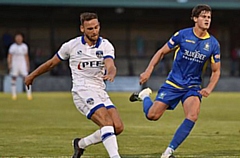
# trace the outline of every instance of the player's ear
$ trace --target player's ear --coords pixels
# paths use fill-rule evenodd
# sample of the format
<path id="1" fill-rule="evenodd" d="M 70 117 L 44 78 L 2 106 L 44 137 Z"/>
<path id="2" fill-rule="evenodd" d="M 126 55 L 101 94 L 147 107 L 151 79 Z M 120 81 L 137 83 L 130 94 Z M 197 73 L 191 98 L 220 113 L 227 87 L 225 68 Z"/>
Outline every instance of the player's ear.
<path id="1" fill-rule="evenodd" d="M 80 30 L 83 34 L 84 32 L 84 28 L 81 24 L 80 26 Z"/>
<path id="2" fill-rule="evenodd" d="M 193 20 L 196 24 L 197 20 L 197 17 L 193 17 Z"/>

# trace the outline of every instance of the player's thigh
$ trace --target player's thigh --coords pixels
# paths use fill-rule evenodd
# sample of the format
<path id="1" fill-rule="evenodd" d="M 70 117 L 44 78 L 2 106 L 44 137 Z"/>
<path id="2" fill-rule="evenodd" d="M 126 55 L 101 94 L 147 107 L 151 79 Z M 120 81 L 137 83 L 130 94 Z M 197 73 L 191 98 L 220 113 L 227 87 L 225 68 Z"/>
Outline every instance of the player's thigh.
<path id="1" fill-rule="evenodd" d="M 98 108 L 91 116 L 91 120 L 99 126 L 100 128 L 104 126 L 113 126 L 114 124 L 112 119 L 108 112 L 108 110 L 104 107 L 100 107 L 102 108 Z"/>
<path id="2" fill-rule="evenodd" d="M 149 119 L 157 120 L 158 119 L 161 117 L 168 107 L 168 105 L 166 103 L 156 100 L 153 102 L 153 104 L 149 110 L 148 113 L 148 115 L 147 115 Z"/>
<path id="3" fill-rule="evenodd" d="M 185 117 L 195 122 L 196 121 L 197 121 L 199 113 L 200 113 L 200 102 L 201 104 L 199 97 L 197 96 L 191 96 L 187 98 L 183 103 L 183 107 L 185 115 Z"/>
<path id="4" fill-rule="evenodd" d="M 15 66 L 13 66 L 10 71 L 10 75 L 13 77 L 15 77 L 19 76 L 19 67 Z"/>
<path id="5" fill-rule="evenodd" d="M 168 84 L 164 84 L 158 91 L 157 95 L 156 96 L 155 101 L 157 101 L 162 102 L 158 104 L 160 105 L 164 105 L 163 109 L 164 107 L 165 109 L 165 105 L 169 106 L 166 108 L 169 110 L 174 110 L 183 96 L 186 92 L 180 89 L 174 87 Z"/>
<path id="6" fill-rule="evenodd" d="M 23 68 L 23 67 L 19 69 L 19 72 L 22 77 L 26 77 L 28 74 L 27 68 Z"/>
<path id="7" fill-rule="evenodd" d="M 109 96 L 105 90 L 100 89 L 99 91 L 98 89 L 98 93 L 103 102 L 105 106 L 108 110 L 109 115 L 110 115 L 113 122 L 113 123 L 115 130 L 115 134 L 120 134 L 123 130 L 124 126 L 119 114 L 115 106 L 112 102 Z"/>
<path id="8" fill-rule="evenodd" d="M 80 89 L 77 91 L 73 91 L 72 94 L 74 103 L 77 109 L 89 119 L 90 119 L 92 114 L 98 109 L 102 107 L 104 107 L 104 105 L 99 97 L 97 93 L 91 90 L 84 89 Z"/>
<path id="9" fill-rule="evenodd" d="M 73 96 L 73 100 L 75 105 L 77 109 L 89 119 L 90 119 L 94 122 L 101 127 L 103 126 L 110 125 L 112 126 L 113 124 L 112 120 L 104 104 L 96 91 L 89 89 L 80 89 L 80 90 L 72 92 Z"/>
<path id="10" fill-rule="evenodd" d="M 124 127 L 123 123 L 118 112 L 116 108 L 110 108 L 109 107 L 108 112 L 112 119 L 115 131 L 116 136 L 117 135 L 121 133 L 123 131 Z"/>

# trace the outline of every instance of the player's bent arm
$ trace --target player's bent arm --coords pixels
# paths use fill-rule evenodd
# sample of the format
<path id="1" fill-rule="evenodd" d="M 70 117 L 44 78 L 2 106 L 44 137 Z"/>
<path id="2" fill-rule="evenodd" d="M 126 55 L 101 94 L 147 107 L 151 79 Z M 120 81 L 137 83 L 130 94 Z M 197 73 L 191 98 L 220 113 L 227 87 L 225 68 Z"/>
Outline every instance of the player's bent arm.
<path id="1" fill-rule="evenodd" d="M 150 75 L 154 69 L 154 67 L 158 64 L 161 59 L 163 59 L 163 58 L 167 53 L 171 52 L 171 50 L 167 44 L 167 42 L 163 47 L 158 50 L 152 58 L 148 66 L 145 71 L 145 72 L 149 72 Z"/>
<path id="2" fill-rule="evenodd" d="M 25 55 L 25 60 L 27 64 L 27 69 L 29 72 L 30 68 L 30 63 L 28 54 Z"/>
<path id="3" fill-rule="evenodd" d="M 207 89 L 209 89 L 211 93 L 212 91 L 215 87 L 220 77 L 221 69 L 221 63 L 219 62 L 217 63 L 212 63 L 211 66 L 212 71 L 209 83 L 207 86 Z"/>
<path id="4" fill-rule="evenodd" d="M 51 70 L 53 68 L 61 61 L 57 55 L 54 55 L 53 57 L 41 65 L 31 73 L 25 78 L 25 83 L 27 86 L 32 84 L 32 83 L 34 79 L 35 78 L 40 75 Z"/>
<path id="5" fill-rule="evenodd" d="M 11 68 L 12 56 L 12 54 L 8 54 L 7 60 L 9 71 Z"/>
<path id="6" fill-rule="evenodd" d="M 152 58 L 148 66 L 145 71 L 141 74 L 140 75 L 140 80 L 139 82 L 141 85 L 147 81 L 150 77 L 153 71 L 155 66 L 158 64 L 161 59 L 163 59 L 164 55 L 169 54 L 167 53 L 171 52 L 171 50 L 167 44 L 167 42 L 163 47 L 158 50 Z"/>
<path id="7" fill-rule="evenodd" d="M 105 80 L 107 80 L 113 82 L 114 79 L 116 75 L 117 70 L 115 66 L 114 61 L 112 58 L 107 58 L 104 60 L 106 71 L 106 75 L 102 78 Z"/>
<path id="8" fill-rule="evenodd" d="M 30 74 L 31 75 L 35 78 L 36 77 L 51 70 L 53 68 L 61 61 L 57 55 L 54 55 L 53 57 L 41 65 Z"/>

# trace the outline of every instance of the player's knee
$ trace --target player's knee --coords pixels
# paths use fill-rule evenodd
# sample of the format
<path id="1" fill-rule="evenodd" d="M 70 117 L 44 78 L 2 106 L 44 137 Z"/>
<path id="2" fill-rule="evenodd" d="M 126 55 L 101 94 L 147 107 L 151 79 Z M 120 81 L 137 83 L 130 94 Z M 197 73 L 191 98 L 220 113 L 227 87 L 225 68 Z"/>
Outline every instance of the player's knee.
<path id="1" fill-rule="evenodd" d="M 104 127 L 102 126 L 113 126 L 113 120 L 112 122 L 111 117 L 107 116 L 104 117 L 100 119 L 99 118 L 100 126 Z"/>
<path id="2" fill-rule="evenodd" d="M 114 125 L 115 133 L 117 135 L 121 134 L 123 132 L 124 128 L 123 124 L 117 124 L 119 125 Z"/>
<path id="3" fill-rule="evenodd" d="M 147 119 L 152 121 L 156 121 L 161 117 L 153 113 L 148 113 L 146 116 Z"/>
<path id="4" fill-rule="evenodd" d="M 194 122 L 196 122 L 198 119 L 198 115 L 196 114 L 189 114 L 187 117 L 188 119 Z"/>
<path id="5" fill-rule="evenodd" d="M 17 77 L 13 76 L 12 75 L 12 80 L 15 81 L 17 80 Z"/>

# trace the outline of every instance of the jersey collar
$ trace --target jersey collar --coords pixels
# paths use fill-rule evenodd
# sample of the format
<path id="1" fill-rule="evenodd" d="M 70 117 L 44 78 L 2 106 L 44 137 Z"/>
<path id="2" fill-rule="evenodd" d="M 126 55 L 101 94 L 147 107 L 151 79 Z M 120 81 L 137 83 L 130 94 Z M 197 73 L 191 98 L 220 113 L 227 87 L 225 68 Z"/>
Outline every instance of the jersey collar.
<path id="1" fill-rule="evenodd" d="M 207 31 L 206 34 L 204 37 L 198 37 L 194 31 L 194 29 L 192 29 L 195 36 L 201 39 L 205 39 L 210 38 L 210 35 Z"/>
<path id="2" fill-rule="evenodd" d="M 95 45 L 95 46 L 92 47 L 98 48 L 100 45 L 102 41 L 102 37 L 99 37 Z M 81 36 L 81 41 L 84 46 L 86 43 L 85 38 L 84 40 L 84 36 Z"/>

